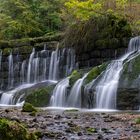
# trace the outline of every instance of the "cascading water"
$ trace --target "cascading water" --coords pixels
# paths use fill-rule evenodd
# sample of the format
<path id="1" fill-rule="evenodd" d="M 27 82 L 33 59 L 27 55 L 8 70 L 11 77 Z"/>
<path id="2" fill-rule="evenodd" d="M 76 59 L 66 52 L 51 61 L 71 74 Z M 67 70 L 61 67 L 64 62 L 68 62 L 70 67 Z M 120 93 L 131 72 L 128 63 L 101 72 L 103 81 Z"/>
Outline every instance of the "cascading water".
<path id="1" fill-rule="evenodd" d="M 130 60 L 135 58 L 136 57 L 140 54 L 139 49 L 140 51 L 140 38 L 138 37 L 134 37 L 136 38 L 131 39 L 129 45 L 127 53 L 124 56 L 117 60 L 113 60 L 108 66 L 103 75 L 96 88 L 96 108 L 101 109 L 116 109 L 116 96 L 118 85 L 119 80 L 125 61 L 130 61 Z"/>
<path id="2" fill-rule="evenodd" d="M 75 66 L 75 55 L 74 50 L 70 49 L 69 48 L 67 55 L 67 59 L 66 72 L 66 76 L 70 74 Z"/>
<path id="3" fill-rule="evenodd" d="M 65 75 L 63 76 L 68 76 L 70 74 L 75 67 L 75 53 L 73 49 L 66 49 L 64 48 L 63 50 L 59 50 L 58 47 L 56 50 L 52 52 L 51 57 L 50 65 L 49 70 L 49 79 L 52 80 L 57 80 L 61 78 L 59 76 L 60 72 L 64 71 L 64 73 Z"/>
<path id="4" fill-rule="evenodd" d="M 9 66 L 8 71 L 9 71 L 8 74 L 8 88 L 12 88 L 14 83 L 14 68 L 13 61 L 13 57 L 12 53 L 11 53 L 8 58 L 8 66 L 9 64 L 8 68 Z"/>
<path id="5" fill-rule="evenodd" d="M 1 98 L 0 101 L 0 106 L 11 105 L 13 105 L 13 102 L 14 98 L 13 100 L 15 93 L 16 93 L 22 90 L 33 86 L 33 84 L 24 84 L 26 85 L 22 85 L 14 89 L 3 93 Z"/>
<path id="6" fill-rule="evenodd" d="M 34 74 L 34 78 L 33 80 L 36 84 L 39 80 L 39 76 L 38 78 L 39 72 L 39 58 L 37 57 L 38 58 L 34 58 L 33 60 Z"/>
<path id="7" fill-rule="evenodd" d="M 56 50 L 52 52 L 51 57 L 50 67 L 49 72 L 49 79 L 52 80 L 56 80 L 59 78 L 57 77 L 59 72 L 59 67 L 58 69 L 59 65 L 59 59 L 60 61 L 59 53 L 59 49 L 57 48 Z"/>
<path id="8" fill-rule="evenodd" d="M 31 83 L 31 79 L 32 75 L 31 76 L 32 71 L 32 67 L 33 59 L 35 54 L 35 50 L 34 48 L 30 56 L 28 65 L 27 78 L 27 83 Z"/>
<path id="9" fill-rule="evenodd" d="M 22 63 L 21 67 L 20 78 L 21 84 L 24 84 L 25 82 L 25 71 L 26 65 L 26 61 L 25 59 Z"/>
<path id="10" fill-rule="evenodd" d="M 85 74 L 83 77 L 77 80 L 71 90 L 70 94 L 68 98 L 68 106 L 71 107 L 75 107 L 80 108 L 81 106 L 81 90 L 84 79 L 86 78 L 88 74 Z"/>
<path id="11" fill-rule="evenodd" d="M 69 78 L 67 78 L 63 80 L 58 83 L 53 92 L 53 94 L 51 98 L 50 104 L 52 105 L 50 106 L 57 107 L 62 107 L 66 106 L 67 102 L 66 104 L 67 94 L 67 88 L 69 85 Z"/>
<path id="12" fill-rule="evenodd" d="M 22 89 L 25 86 L 29 84 L 33 84 L 33 85 L 44 82 L 49 79 L 55 79 L 59 80 L 59 78 L 64 78 L 66 72 L 66 68 L 67 64 L 69 67 L 68 61 L 65 61 L 68 59 L 74 62 L 72 55 L 74 56 L 75 55 L 71 53 L 71 55 L 67 56 L 67 54 L 68 50 L 69 50 L 70 53 L 70 49 L 65 49 L 60 49 L 58 48 L 54 51 L 47 49 L 47 46 L 45 45 L 43 50 L 41 51 L 36 52 L 35 49 L 33 49 L 31 55 L 30 53 L 29 59 L 23 60 L 21 61 L 22 58 L 20 54 L 16 55 L 12 55 L 12 52 L 8 57 L 8 68 L 6 67 L 7 61 L 2 61 L 2 52 L 0 52 L 0 71 L 2 76 L 1 79 L 1 86 L 2 91 L 1 95 L 0 104 L 4 104 L 6 105 L 11 104 L 15 104 L 15 102 L 13 102 L 13 98 L 14 96 L 18 91 L 18 89 Z M 4 77 L 7 75 L 8 78 L 6 80 L 4 79 L 4 85 L 3 82 L 3 77 Z M 74 64 L 70 64 L 72 65 L 68 68 L 74 69 Z M 3 76 L 3 73 L 6 74 Z M 61 52 L 65 52 L 64 54 Z M 54 62 L 56 59 L 56 63 Z M 7 70 L 8 71 L 8 75 L 7 72 Z M 9 89 L 13 88 L 12 89 L 12 90 Z M 13 61 L 14 58 L 14 63 Z M 48 76 L 51 75 L 53 76 Z M 51 77 L 53 78 L 48 78 Z M 50 65 L 50 69 L 49 67 Z"/>

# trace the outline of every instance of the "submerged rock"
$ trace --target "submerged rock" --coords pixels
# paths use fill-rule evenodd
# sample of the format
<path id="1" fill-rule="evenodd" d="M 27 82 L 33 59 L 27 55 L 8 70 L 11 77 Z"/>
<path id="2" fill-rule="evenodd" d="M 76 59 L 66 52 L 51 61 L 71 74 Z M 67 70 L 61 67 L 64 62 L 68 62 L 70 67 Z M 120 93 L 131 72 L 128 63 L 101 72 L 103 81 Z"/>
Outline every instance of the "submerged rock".
<path id="1" fill-rule="evenodd" d="M 31 103 L 33 106 L 40 107 L 44 107 L 48 105 L 50 100 L 51 94 L 52 91 L 55 86 L 56 85 L 51 85 L 51 86 L 40 88 L 33 90 L 29 92 L 27 98 L 26 96 L 25 102 Z"/>

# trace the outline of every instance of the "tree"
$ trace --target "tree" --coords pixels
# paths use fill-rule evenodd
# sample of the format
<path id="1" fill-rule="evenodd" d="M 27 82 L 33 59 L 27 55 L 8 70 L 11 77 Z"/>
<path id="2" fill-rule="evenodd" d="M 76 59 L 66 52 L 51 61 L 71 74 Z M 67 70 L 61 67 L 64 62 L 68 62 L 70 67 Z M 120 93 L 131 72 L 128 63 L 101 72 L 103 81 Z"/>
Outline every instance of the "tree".
<path id="1" fill-rule="evenodd" d="M 67 2 L 65 2 L 65 8 L 66 6 L 65 14 L 69 15 L 68 17 L 69 19 L 74 21 L 76 20 L 85 21 L 89 19 L 93 16 L 97 16 L 101 13 L 99 12 L 102 8 L 102 3 L 98 2 L 95 2 L 95 0 L 88 0 L 84 1 L 76 0 L 70 0 Z"/>
<path id="2" fill-rule="evenodd" d="M 13 39 L 25 37 L 35 37 L 39 36 L 53 32 L 56 32 L 60 30 L 62 24 L 61 23 L 60 13 L 61 1 L 57 0 L 10 0 L 0 0 L 0 31 L 1 29 L 0 35 L 0 39 Z"/>

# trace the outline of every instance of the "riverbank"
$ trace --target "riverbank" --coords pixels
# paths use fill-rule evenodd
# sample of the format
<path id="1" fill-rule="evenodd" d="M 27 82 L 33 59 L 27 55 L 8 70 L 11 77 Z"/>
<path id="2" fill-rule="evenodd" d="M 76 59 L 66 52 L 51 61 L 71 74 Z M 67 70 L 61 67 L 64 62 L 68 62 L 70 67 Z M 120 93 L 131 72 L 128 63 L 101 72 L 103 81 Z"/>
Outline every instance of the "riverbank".
<path id="1" fill-rule="evenodd" d="M 69 139 L 80 140 L 95 140 L 99 139 L 104 140 L 110 140 L 114 139 L 119 140 L 139 140 L 140 138 L 140 124 L 136 121 L 139 117 L 140 119 L 140 114 L 138 113 L 100 113 L 90 112 L 68 111 L 61 111 L 41 110 L 36 113 L 37 114 L 31 113 L 22 112 L 21 109 L 14 109 L 10 108 L 12 109 L 0 109 L 0 118 L 5 118 L 22 123 L 27 127 L 30 132 L 36 132 L 40 140 L 61 139 L 65 140 Z"/>

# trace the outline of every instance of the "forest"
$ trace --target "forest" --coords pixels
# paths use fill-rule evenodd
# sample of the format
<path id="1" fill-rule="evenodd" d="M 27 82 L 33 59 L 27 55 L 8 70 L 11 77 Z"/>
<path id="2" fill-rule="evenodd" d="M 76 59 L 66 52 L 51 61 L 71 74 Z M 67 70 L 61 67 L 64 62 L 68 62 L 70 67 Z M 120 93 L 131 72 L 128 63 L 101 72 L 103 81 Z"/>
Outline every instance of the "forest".
<path id="1" fill-rule="evenodd" d="M 80 0 L 82 1 L 76 0 L 53 0 L 55 1 L 47 0 L 5 0 L 1 0 L 0 3 L 0 28 L 1 30 L 0 35 L 0 39 L 3 40 L 18 39 L 30 37 L 34 37 L 45 36 L 58 33 L 63 32 L 70 26 L 73 24 L 77 24 L 77 22 L 84 22 L 84 23 L 93 18 L 93 19 L 101 16 L 105 16 L 109 13 L 115 14 L 119 16 L 127 17 L 127 19 L 133 28 L 134 30 L 138 32 L 140 24 L 139 17 L 139 5 L 140 1 L 138 0 L 132 1 L 134 0 L 118 0 L 114 1 L 110 0 L 107 1 L 103 0 Z"/>

